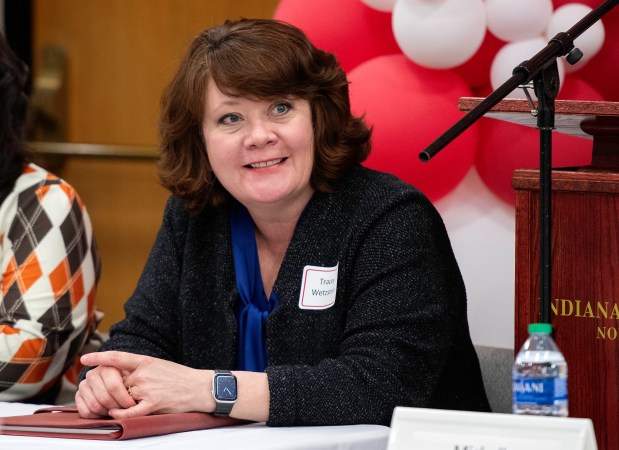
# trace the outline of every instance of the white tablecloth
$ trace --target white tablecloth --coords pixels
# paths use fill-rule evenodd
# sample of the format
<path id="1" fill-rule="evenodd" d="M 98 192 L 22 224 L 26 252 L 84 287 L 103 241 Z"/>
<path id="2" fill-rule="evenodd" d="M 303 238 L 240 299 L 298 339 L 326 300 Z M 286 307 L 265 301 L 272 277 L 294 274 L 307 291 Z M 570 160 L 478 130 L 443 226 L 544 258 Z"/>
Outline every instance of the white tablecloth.
<path id="1" fill-rule="evenodd" d="M 264 423 L 180 433 L 168 435 L 123 441 L 103 441 L 15 436 L 0 435 L 0 450 L 53 450 L 92 449 L 137 450 L 141 449 L 156 450 L 239 450 L 243 449 L 260 450 L 386 450 L 390 428 L 384 426 L 374 425 L 362 425 L 315 427 L 267 427 Z M 40 407 L 39 405 L 0 402 L 0 417 L 27 414 Z"/>

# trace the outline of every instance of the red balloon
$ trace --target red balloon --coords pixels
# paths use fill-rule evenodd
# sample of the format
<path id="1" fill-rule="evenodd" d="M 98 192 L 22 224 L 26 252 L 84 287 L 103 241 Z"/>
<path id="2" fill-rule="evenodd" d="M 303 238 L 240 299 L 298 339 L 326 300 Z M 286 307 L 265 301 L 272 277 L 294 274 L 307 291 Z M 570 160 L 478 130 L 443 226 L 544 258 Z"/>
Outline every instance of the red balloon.
<path id="1" fill-rule="evenodd" d="M 348 72 L 361 63 L 377 56 L 401 52 L 394 38 L 391 26 L 391 14 L 378 11 L 369 7 L 358 0 L 281 0 L 274 14 L 274 18 L 294 25 L 303 30 L 313 43 L 319 48 L 335 54 L 344 70 Z"/>
<path id="2" fill-rule="evenodd" d="M 490 73 L 491 64 L 497 52 L 506 43 L 497 38 L 491 33 L 487 31 L 481 46 L 475 54 L 465 63 L 452 69 L 456 73 L 463 77 L 468 86 L 474 91 L 482 89 L 491 86 Z"/>
<path id="3" fill-rule="evenodd" d="M 479 144 L 475 165 L 481 179 L 492 192 L 504 201 L 510 204 L 515 204 L 515 193 L 512 187 L 512 178 L 514 170 L 525 168 L 540 168 L 540 138 L 539 131 L 535 128 L 490 118 L 480 119 Z M 592 140 L 555 132 L 552 139 L 552 167 L 587 166 L 591 161 Z M 586 82 L 573 75 L 567 74 L 557 100 L 583 100 L 598 101 L 602 100 L 602 96 Z M 557 124 L 560 129 L 560 125 L 557 118 Z"/>
<path id="4" fill-rule="evenodd" d="M 603 101 L 604 99 L 602 94 L 589 83 L 581 78 L 580 73 L 573 74 L 566 74 L 563 84 L 557 97 L 557 100 L 572 100 L 595 101 Z"/>
<path id="5" fill-rule="evenodd" d="M 603 0 L 552 0 L 553 6 L 555 10 L 561 6 L 566 5 L 564 4 L 577 3 L 584 4 L 592 8 L 595 8 L 601 4 Z M 566 31 L 568 30 L 563 30 Z"/>
<path id="6" fill-rule="evenodd" d="M 604 99 L 608 101 L 619 101 L 619 85 L 617 81 L 619 78 L 619 7 L 616 7 L 603 17 L 602 21 L 605 31 L 605 37 L 603 45 L 599 52 L 590 59 L 577 73 L 579 77 L 586 81 L 603 95 Z"/>
<path id="7" fill-rule="evenodd" d="M 458 97 L 471 96 L 471 91 L 460 76 L 449 70 L 432 70 L 417 65 L 403 55 L 389 55 L 375 58 L 360 65 L 349 73 L 351 102 L 354 113 L 358 115 L 365 114 L 365 120 L 373 129 L 373 149 L 365 165 L 378 170 L 392 173 L 423 191 L 430 200 L 435 201 L 446 195 L 458 185 L 472 166 L 477 146 L 477 125 L 471 127 L 426 163 L 420 161 L 417 155 L 464 115 L 457 108 Z"/>

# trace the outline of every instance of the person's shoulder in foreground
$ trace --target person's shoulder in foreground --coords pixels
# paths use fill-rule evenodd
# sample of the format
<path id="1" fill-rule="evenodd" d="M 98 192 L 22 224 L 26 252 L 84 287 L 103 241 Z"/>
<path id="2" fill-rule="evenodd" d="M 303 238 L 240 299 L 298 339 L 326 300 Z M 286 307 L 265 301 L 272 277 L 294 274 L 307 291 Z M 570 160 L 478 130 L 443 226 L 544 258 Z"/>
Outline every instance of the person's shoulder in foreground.
<path id="1" fill-rule="evenodd" d="M 11 50 L 4 36 L 0 32 L 0 267 L 1 271 L 0 310 L 0 401 L 25 401 L 43 403 L 54 403 L 64 381 L 62 377 L 70 369 L 95 325 L 94 294 L 99 272 L 99 258 L 94 243 L 91 223 L 83 204 L 74 189 L 64 181 L 31 163 L 32 155 L 24 141 L 27 113 L 27 99 L 24 88 L 28 75 L 28 68 Z"/>
<path id="2" fill-rule="evenodd" d="M 67 183 L 31 163 L 25 169 L 0 207 L 0 234 L 1 238 L 0 257 L 2 261 L 2 292 L 0 338 L 2 345 L 0 349 L 0 400 L 15 401 L 53 402 L 61 384 L 61 376 L 75 363 L 74 359 L 95 326 L 94 296 L 99 272 L 99 261 L 89 217 L 76 191 Z"/>

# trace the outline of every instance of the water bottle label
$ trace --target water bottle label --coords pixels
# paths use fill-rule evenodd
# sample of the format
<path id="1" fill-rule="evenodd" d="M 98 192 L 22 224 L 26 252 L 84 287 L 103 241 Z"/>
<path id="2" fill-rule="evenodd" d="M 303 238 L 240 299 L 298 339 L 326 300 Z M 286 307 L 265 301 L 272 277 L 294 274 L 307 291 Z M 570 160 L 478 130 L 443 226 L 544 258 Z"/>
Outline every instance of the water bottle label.
<path id="1" fill-rule="evenodd" d="M 564 378 L 546 378 L 542 379 L 520 378 L 513 379 L 513 387 L 514 401 L 517 403 L 525 403 L 541 405 L 548 404 L 554 404 L 555 401 L 567 401 L 567 380 Z"/>

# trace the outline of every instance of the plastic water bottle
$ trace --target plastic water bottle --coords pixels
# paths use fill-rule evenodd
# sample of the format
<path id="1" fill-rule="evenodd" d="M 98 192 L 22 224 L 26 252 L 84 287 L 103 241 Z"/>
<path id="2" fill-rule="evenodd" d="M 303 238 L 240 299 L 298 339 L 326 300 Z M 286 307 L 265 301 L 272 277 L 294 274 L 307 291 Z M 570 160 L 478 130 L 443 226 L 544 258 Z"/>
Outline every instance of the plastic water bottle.
<path id="1" fill-rule="evenodd" d="M 520 414 L 568 417 L 567 376 L 567 364 L 562 354 L 551 336 L 552 326 L 546 323 L 535 323 L 528 326 L 529 336 L 517 355 L 512 371 L 513 381 L 513 414 Z"/>

